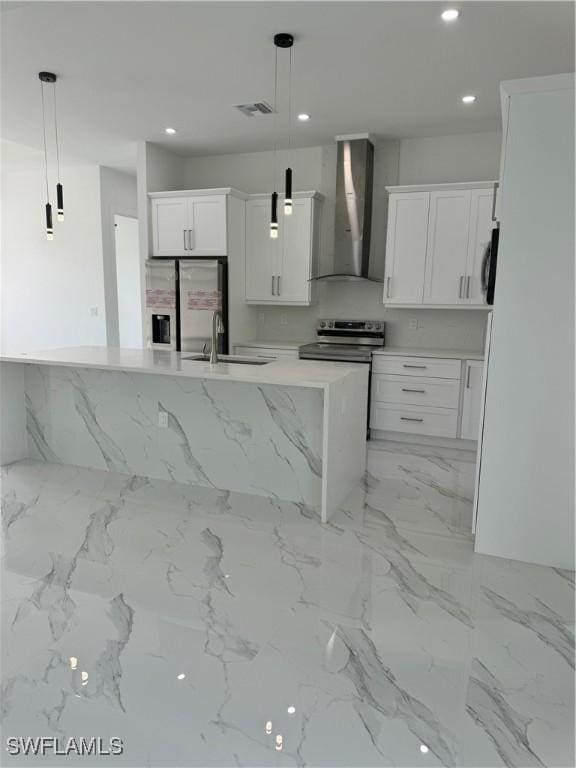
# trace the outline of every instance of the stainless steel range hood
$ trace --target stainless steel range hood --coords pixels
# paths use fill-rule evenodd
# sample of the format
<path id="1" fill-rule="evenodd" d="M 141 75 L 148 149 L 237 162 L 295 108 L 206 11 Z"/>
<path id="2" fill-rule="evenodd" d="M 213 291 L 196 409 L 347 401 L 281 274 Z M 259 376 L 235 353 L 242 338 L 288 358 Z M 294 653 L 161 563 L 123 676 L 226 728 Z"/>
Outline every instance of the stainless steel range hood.
<path id="1" fill-rule="evenodd" d="M 369 266 L 372 208 L 373 169 L 374 147 L 366 134 L 337 137 L 337 166 L 335 212 L 334 262 L 332 272 L 317 277 L 316 280 L 332 280 L 336 281 L 369 280 Z"/>

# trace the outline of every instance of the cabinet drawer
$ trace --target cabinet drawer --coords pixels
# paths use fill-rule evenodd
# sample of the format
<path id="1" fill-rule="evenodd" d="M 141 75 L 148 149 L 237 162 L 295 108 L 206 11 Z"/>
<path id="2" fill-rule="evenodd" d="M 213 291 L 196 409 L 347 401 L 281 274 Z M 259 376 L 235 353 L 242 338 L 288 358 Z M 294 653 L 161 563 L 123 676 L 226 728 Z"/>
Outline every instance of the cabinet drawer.
<path id="1" fill-rule="evenodd" d="M 459 401 L 460 379 L 446 379 L 398 375 L 372 374 L 372 400 L 378 402 L 437 407 L 457 409 Z"/>
<path id="2" fill-rule="evenodd" d="M 253 357 L 257 357 L 275 359 L 298 359 L 298 350 L 294 349 L 280 348 L 273 348 L 255 347 L 240 345 L 235 347 L 235 354 Z"/>
<path id="3" fill-rule="evenodd" d="M 458 410 L 412 406 L 400 406 L 380 403 L 372 401 L 370 425 L 372 429 L 387 430 L 400 432 L 450 438 L 455 438 L 457 433 Z"/>
<path id="4" fill-rule="evenodd" d="M 374 373 L 452 379 L 461 379 L 461 361 L 453 359 L 429 358 L 410 356 L 389 356 L 374 354 L 372 369 Z"/>

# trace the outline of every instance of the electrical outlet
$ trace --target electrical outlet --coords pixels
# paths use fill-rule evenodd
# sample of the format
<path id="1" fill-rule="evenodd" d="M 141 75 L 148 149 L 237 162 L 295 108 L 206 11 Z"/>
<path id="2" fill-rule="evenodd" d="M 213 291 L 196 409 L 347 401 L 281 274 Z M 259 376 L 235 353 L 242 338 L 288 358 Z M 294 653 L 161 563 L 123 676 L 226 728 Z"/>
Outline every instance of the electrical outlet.
<path id="1" fill-rule="evenodd" d="M 284 313 L 280 315 L 280 325 L 285 326 L 289 325 L 288 324 L 288 318 L 286 314 Z"/>
<path id="2" fill-rule="evenodd" d="M 158 414 L 158 424 L 159 428 L 167 428 L 168 426 L 168 412 L 159 409 Z"/>
<path id="3" fill-rule="evenodd" d="M 418 328 L 418 319 L 416 318 L 410 318 L 409 321 L 408 326 L 410 330 L 417 330 Z"/>
<path id="4" fill-rule="evenodd" d="M 99 316 L 98 315 L 98 308 L 97 306 L 95 307 L 91 307 L 90 310 L 90 316 L 95 317 Z"/>

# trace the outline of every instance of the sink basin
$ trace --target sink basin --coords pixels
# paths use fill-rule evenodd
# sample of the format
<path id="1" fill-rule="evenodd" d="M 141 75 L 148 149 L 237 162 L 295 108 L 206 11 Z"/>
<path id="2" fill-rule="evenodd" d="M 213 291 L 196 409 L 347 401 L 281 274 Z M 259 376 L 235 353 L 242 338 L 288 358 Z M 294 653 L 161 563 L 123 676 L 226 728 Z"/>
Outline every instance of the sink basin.
<path id="1" fill-rule="evenodd" d="M 218 363 L 250 365 L 265 365 L 273 361 L 267 360 L 261 360 L 253 358 L 233 355 L 218 355 Z M 210 362 L 210 356 L 205 354 L 197 354 L 182 359 L 195 361 Z"/>

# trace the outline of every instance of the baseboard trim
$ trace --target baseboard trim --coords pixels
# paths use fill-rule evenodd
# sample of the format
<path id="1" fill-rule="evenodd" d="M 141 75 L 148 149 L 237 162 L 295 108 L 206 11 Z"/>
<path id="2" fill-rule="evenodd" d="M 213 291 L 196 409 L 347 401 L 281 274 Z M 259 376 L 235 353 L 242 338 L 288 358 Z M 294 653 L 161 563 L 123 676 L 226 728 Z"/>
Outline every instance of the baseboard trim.
<path id="1" fill-rule="evenodd" d="M 458 438 L 445 438 L 420 435 L 384 430 L 370 429 L 370 440 L 386 440 L 395 442 L 456 449 L 468 451 L 475 454 L 477 450 L 477 442 Z"/>

